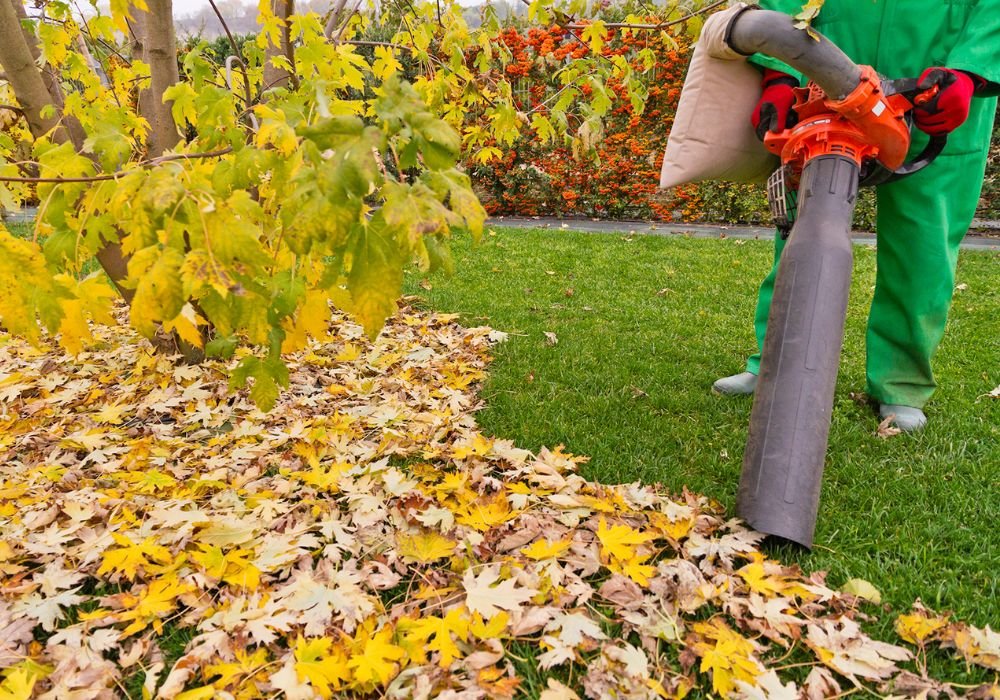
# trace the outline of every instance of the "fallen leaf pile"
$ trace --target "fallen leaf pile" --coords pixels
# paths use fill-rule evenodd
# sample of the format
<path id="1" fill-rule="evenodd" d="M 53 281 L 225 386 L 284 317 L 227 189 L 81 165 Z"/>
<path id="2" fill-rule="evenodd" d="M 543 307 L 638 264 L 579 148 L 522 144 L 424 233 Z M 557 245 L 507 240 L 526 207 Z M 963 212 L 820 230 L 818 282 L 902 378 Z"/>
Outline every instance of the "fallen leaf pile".
<path id="1" fill-rule="evenodd" d="M 478 432 L 473 415 L 496 331 L 460 328 L 452 317 L 407 310 L 372 344 L 359 327 L 337 317 L 328 340 L 290 358 L 291 386 L 268 415 L 258 411 L 244 393 L 229 391 L 218 365 L 182 366 L 154 353 L 125 328 L 96 329 L 104 346 L 73 359 L 50 346 L 37 349 L 0 335 L 0 698 L 156 697 L 181 699 L 278 697 L 505 698 L 527 691 L 526 675 L 548 675 L 548 687 L 531 691 L 543 699 L 681 697 L 693 689 L 746 698 L 823 697 L 863 688 L 902 695 L 953 693 L 952 687 L 899 666 L 913 656 L 907 649 L 870 639 L 859 627 L 859 599 L 767 558 L 758 547 L 762 536 L 725 517 L 717 504 L 688 492 L 673 498 L 657 485 L 597 485 L 577 474 L 582 459 L 557 448 L 534 454 Z M 998 668 L 997 634 L 951 622 L 919 607 L 899 621 L 901 635 L 922 650 L 929 642 L 954 647 L 969 663 Z M 995 685 L 968 691 L 980 697 L 998 697 Z"/>

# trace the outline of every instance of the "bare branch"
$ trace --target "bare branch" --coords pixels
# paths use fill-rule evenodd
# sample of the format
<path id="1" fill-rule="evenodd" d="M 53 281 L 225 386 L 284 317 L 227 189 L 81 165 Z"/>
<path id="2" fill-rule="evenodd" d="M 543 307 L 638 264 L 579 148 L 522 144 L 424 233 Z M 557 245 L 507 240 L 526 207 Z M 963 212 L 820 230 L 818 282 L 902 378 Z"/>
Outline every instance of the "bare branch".
<path id="1" fill-rule="evenodd" d="M 228 39 L 235 56 L 238 60 L 239 65 L 243 76 L 245 105 L 249 108 L 253 102 L 251 94 L 249 77 L 246 64 L 244 60 L 240 49 L 223 16 L 217 6 L 215 0 L 209 0 L 211 7 L 219 20 Z"/>
<path id="2" fill-rule="evenodd" d="M 650 31 L 662 30 L 685 22 L 697 16 L 705 14 L 721 6 L 726 4 L 729 0 L 717 0 L 717 1 L 676 20 L 654 24 L 610 23 L 606 23 L 604 26 L 609 29 L 621 29 L 652 30 Z M 587 27 L 587 24 L 575 23 L 569 23 L 562 26 L 567 29 L 583 29 Z"/>
<path id="3" fill-rule="evenodd" d="M 357 13 L 363 1 L 364 0 L 357 0 L 350 11 L 344 17 L 337 35 L 332 40 L 334 44 L 340 43 L 349 24 L 349 20 Z"/>
<path id="4" fill-rule="evenodd" d="M 332 40 L 341 22 L 341 15 L 346 5 L 347 0 L 337 0 L 328 18 L 324 28 L 324 32 L 328 40 Z"/>

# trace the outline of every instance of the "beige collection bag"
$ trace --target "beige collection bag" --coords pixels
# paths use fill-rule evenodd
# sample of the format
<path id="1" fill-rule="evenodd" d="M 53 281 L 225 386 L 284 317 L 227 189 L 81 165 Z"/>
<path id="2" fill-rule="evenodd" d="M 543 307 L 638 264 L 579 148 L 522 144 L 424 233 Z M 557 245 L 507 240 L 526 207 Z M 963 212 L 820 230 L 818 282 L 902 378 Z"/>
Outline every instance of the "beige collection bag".
<path id="1" fill-rule="evenodd" d="M 750 122 L 750 116 L 760 98 L 760 73 L 726 43 L 725 36 L 730 22 L 748 6 L 742 2 L 708 17 L 693 53 L 666 148 L 659 185 L 665 188 L 706 180 L 723 180 L 737 182 L 764 182 L 778 165 L 778 159 L 767 151 L 757 137 Z"/>

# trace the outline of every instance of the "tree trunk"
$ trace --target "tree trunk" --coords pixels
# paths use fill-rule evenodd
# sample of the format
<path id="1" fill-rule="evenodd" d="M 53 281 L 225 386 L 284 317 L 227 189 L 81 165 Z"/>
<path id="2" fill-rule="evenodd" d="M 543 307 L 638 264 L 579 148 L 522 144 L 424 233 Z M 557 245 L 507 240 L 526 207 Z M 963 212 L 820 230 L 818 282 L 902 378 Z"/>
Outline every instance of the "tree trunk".
<path id="1" fill-rule="evenodd" d="M 42 71 L 36 63 L 26 36 L 20 27 L 20 14 L 12 1 L 0 0 L 0 64 L 3 68 L 13 89 L 33 137 L 37 139 L 50 132 L 52 140 L 58 143 L 72 142 L 78 151 L 82 150 L 83 134 L 76 120 L 71 120 L 75 127 L 67 129 L 60 121 L 61 111 L 46 86 Z M 98 260 L 123 297 L 130 301 L 133 291 L 122 288 L 118 283 L 127 276 L 127 262 L 118 243 L 108 243 L 97 254 Z M 56 106 L 55 115 L 47 117 L 42 117 L 42 110 L 49 106 Z M 72 133 L 79 128 L 80 134 Z"/>
<path id="2" fill-rule="evenodd" d="M 39 47 L 37 37 L 29 29 L 24 29 L 22 24 L 22 33 L 26 44 L 35 62 L 36 66 L 40 66 L 43 81 L 51 98 L 51 103 L 57 108 L 57 112 L 61 113 L 64 105 L 64 96 L 60 82 L 58 70 L 48 64 L 41 65 L 41 51 Z M 85 138 L 83 128 L 75 117 L 63 117 L 63 125 L 68 129 L 70 138 L 78 148 Z M 19 21 L 25 21 L 30 19 L 21 0 L 8 0 L 17 15 Z"/>
<path id="3" fill-rule="evenodd" d="M 52 139 L 61 144 L 71 137 L 58 121 L 59 107 L 48 88 L 42 72 L 36 63 L 34 55 L 20 24 L 22 9 L 19 0 L 0 0 L 0 62 L 22 109 L 32 135 L 37 138 L 54 129 Z M 56 115 L 43 118 L 41 110 L 50 105 L 56 106 Z M 15 7 L 21 8 L 20 14 Z"/>
<path id="4" fill-rule="evenodd" d="M 294 13 L 294 0 L 270 0 L 271 11 L 276 16 L 284 20 L 279 46 L 269 42 L 266 49 L 263 79 L 263 89 L 265 90 L 275 87 L 284 87 L 295 82 L 294 71 L 273 65 L 272 59 L 276 57 L 285 57 L 289 64 L 294 67 L 294 49 L 290 39 L 289 17 Z"/>
<path id="5" fill-rule="evenodd" d="M 151 86 L 147 106 L 149 112 L 142 115 L 151 123 L 148 156 L 155 158 L 177 145 L 180 137 L 171 112 L 172 102 L 163 102 L 164 91 L 179 82 L 176 44 L 172 14 L 172 0 L 148 0 L 149 13 L 144 17 L 145 34 L 142 38 L 145 55 L 151 71 Z"/>

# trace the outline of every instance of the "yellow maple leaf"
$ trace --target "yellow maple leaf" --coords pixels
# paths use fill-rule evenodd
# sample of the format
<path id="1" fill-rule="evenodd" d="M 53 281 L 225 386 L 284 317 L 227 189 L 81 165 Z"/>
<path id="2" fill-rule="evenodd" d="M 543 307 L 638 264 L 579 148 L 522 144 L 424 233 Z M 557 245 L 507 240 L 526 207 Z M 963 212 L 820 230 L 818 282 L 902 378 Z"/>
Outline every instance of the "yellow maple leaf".
<path id="1" fill-rule="evenodd" d="M 123 596 L 125 610 L 117 615 L 120 622 L 131 621 L 122 633 L 123 638 L 141 631 L 151 624 L 158 633 L 162 633 L 162 619 L 175 608 L 177 597 L 190 591 L 192 587 L 188 584 L 182 583 L 174 576 L 154 581 L 137 595 L 128 593 Z"/>
<path id="2" fill-rule="evenodd" d="M 95 341 L 83 312 L 83 303 L 78 299 L 68 299 L 61 302 L 63 314 L 59 327 L 59 343 L 71 355 L 77 355 L 83 350 L 85 346 Z"/>
<path id="3" fill-rule="evenodd" d="M 31 659 L 27 659 L 6 669 L 3 680 L 0 684 L 0 700 L 27 700 L 32 697 L 34 687 L 37 681 L 51 673 L 51 667 L 41 665 Z"/>
<path id="4" fill-rule="evenodd" d="M 323 290 L 310 290 L 306 292 L 304 301 L 294 316 L 286 319 L 281 323 L 287 334 L 282 344 L 282 352 L 294 352 L 306 347 L 311 337 L 324 342 L 328 337 L 327 331 L 330 323 L 331 315 L 328 299 L 328 294 Z"/>
<path id="5" fill-rule="evenodd" d="M 638 531 L 626 525 L 616 525 L 609 528 L 603 516 L 599 522 L 597 535 L 601 545 L 602 554 L 609 555 L 623 561 L 628 561 L 636 555 L 636 547 L 654 539 L 653 535 Z"/>
<path id="6" fill-rule="evenodd" d="M 308 680 L 314 689 L 324 698 L 331 698 L 333 692 L 342 689 L 343 683 L 351 679 L 347 663 L 347 657 L 342 648 L 335 646 L 330 638 L 325 637 L 308 640 L 301 637 L 296 641 L 294 655 L 296 660 L 295 670 L 300 680 Z"/>
<path id="7" fill-rule="evenodd" d="M 736 681 L 742 681 L 753 684 L 754 679 L 763 672 L 763 668 L 753 656 L 754 646 L 752 642 L 733 630 L 720 618 L 715 617 L 708 621 L 695 623 L 692 627 L 694 634 L 703 637 L 692 645 L 692 650 L 702 658 L 700 669 L 702 673 L 711 672 L 712 678 L 713 690 L 722 697 L 728 696 L 736 686 Z"/>
<path id="8" fill-rule="evenodd" d="M 172 560 L 172 555 L 168 549 L 156 543 L 155 538 L 151 536 L 138 543 L 123 535 L 113 532 L 112 537 L 121 548 L 106 550 L 103 555 L 101 565 L 97 572 L 99 575 L 112 572 L 121 572 L 128 580 L 134 580 L 139 567 L 148 568 L 154 563 L 167 564 Z"/>
<path id="9" fill-rule="evenodd" d="M 899 615 L 895 622 L 895 630 L 903 640 L 922 647 L 926 641 L 937 639 L 940 633 L 948 627 L 949 619 L 948 615 L 938 615 L 917 603 L 911 613 Z"/>
<path id="10" fill-rule="evenodd" d="M 616 558 L 612 558 L 608 567 L 613 573 L 620 573 L 628 577 L 640 585 L 646 587 L 649 583 L 649 579 L 656 573 L 656 568 L 646 562 L 652 555 L 637 555 L 628 559 L 623 561 Z"/>
<path id="11" fill-rule="evenodd" d="M 484 437 L 481 433 L 477 432 L 472 436 L 472 439 L 461 442 L 456 442 L 452 452 L 453 458 L 457 460 L 464 460 L 471 456 L 486 456 L 493 448 L 494 441 Z"/>
<path id="12" fill-rule="evenodd" d="M 449 556 L 454 552 L 456 545 L 455 541 L 444 536 L 434 531 L 426 531 L 421 533 L 411 534 L 397 534 L 397 550 L 404 561 L 408 560 L 420 563 L 428 563 Z"/>
<path id="13" fill-rule="evenodd" d="M 954 646 L 968 663 L 976 664 L 995 671 L 1000 671 L 1000 633 L 994 632 L 988 624 L 983 630 L 970 625 L 960 624 L 955 626 L 948 636 L 947 644 Z"/>
<path id="14" fill-rule="evenodd" d="M 567 552 L 572 543 L 571 540 L 558 540 L 551 542 L 546 539 L 542 538 L 537 540 L 530 545 L 521 549 L 520 552 L 529 558 L 536 560 L 550 559 L 559 557 Z"/>
<path id="15" fill-rule="evenodd" d="M 405 655 L 404 649 L 392 643 L 393 628 L 386 627 L 373 635 L 364 639 L 360 653 L 353 655 L 347 664 L 353 673 L 354 679 L 361 686 L 379 685 L 385 686 L 398 671 L 398 663 Z M 367 631 L 362 628 L 358 633 L 367 635 Z"/>
<path id="16" fill-rule="evenodd" d="M 665 514 L 657 512 L 650 512 L 648 516 L 650 525 L 667 537 L 672 539 L 678 541 L 687 536 L 693 528 L 695 522 L 693 516 L 682 517 L 674 520 Z"/>
<path id="17" fill-rule="evenodd" d="M 258 647 L 251 653 L 243 649 L 237 648 L 234 653 L 236 662 L 223 662 L 207 665 L 204 669 L 204 677 L 208 679 L 218 676 L 213 682 L 213 687 L 221 689 L 233 685 L 238 679 L 252 677 L 267 666 L 268 660 L 268 649 Z"/>
<path id="18" fill-rule="evenodd" d="M 456 518 L 459 523 L 470 526 L 480 531 L 484 531 L 508 521 L 517 516 L 517 511 L 512 511 L 504 490 L 488 497 L 480 497 L 466 504 L 456 514 Z"/>
<path id="19" fill-rule="evenodd" d="M 468 612 L 462 605 L 451 610 L 443 618 L 432 615 L 407 623 L 403 634 L 406 642 L 418 648 L 422 646 L 428 650 L 440 652 L 441 657 L 438 663 L 442 668 L 448 668 L 455 659 L 460 658 L 462 654 L 452 636 L 461 641 L 467 641 L 469 637 L 469 623 Z"/>
<path id="20" fill-rule="evenodd" d="M 345 342 L 342 349 L 340 351 L 334 358 L 337 362 L 352 362 L 361 356 L 361 348 L 356 344 L 349 342 Z"/>
<path id="21" fill-rule="evenodd" d="M 120 404 L 116 403 L 114 404 L 106 405 L 99 411 L 94 414 L 93 419 L 100 423 L 104 423 L 116 425 L 123 422 L 123 416 L 127 413 L 135 409 L 135 406 L 130 404 Z"/>
<path id="22" fill-rule="evenodd" d="M 182 692 L 175 696 L 173 700 L 209 700 L 217 696 L 217 689 L 213 686 L 202 686 L 197 688 L 193 688 Z"/>
<path id="23" fill-rule="evenodd" d="M 192 559 L 203 566 L 207 574 L 214 578 L 237 586 L 254 590 L 259 586 L 260 570 L 247 559 L 254 554 L 251 550 L 235 549 L 224 553 L 220 547 L 212 545 L 200 544 L 201 551 L 192 554 Z"/>
<path id="24" fill-rule="evenodd" d="M 194 347 L 203 348 L 204 341 L 198 327 L 207 323 L 195 311 L 190 303 L 186 303 L 182 308 L 179 314 L 170 320 L 164 320 L 163 327 L 166 332 L 176 332 L 181 339 Z"/>
<path id="25" fill-rule="evenodd" d="M 509 614 L 505 611 L 501 611 L 494 614 L 486 623 L 480 613 L 475 613 L 470 623 L 470 630 L 473 635 L 482 640 L 498 639 L 506 628 L 510 620 Z"/>

